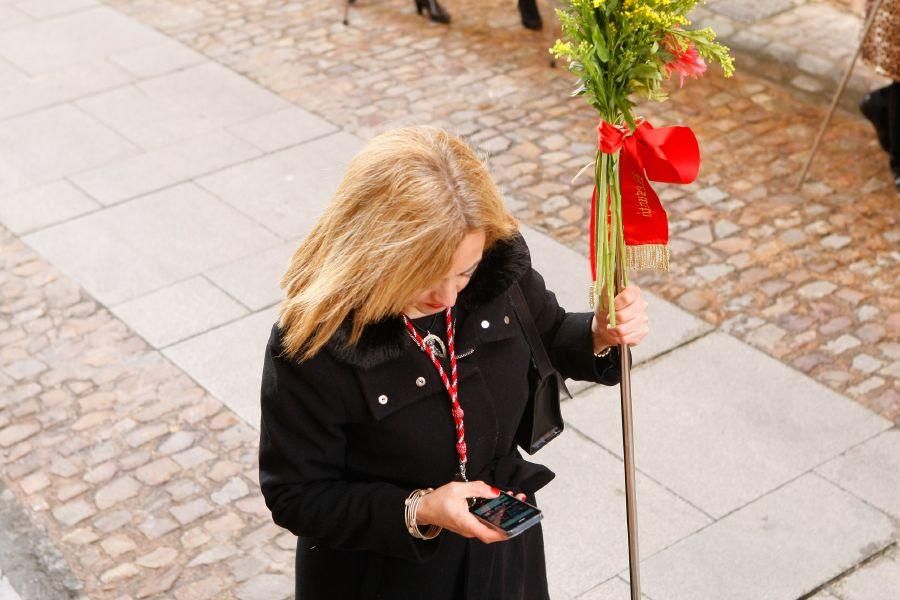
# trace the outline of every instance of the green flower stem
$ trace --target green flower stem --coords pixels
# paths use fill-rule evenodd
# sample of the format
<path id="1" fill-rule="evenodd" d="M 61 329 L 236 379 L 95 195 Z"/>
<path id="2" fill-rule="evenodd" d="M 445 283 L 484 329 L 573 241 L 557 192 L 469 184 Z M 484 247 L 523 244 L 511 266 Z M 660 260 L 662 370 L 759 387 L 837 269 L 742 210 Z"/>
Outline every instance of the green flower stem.
<path id="1" fill-rule="evenodd" d="M 610 225 L 611 231 L 607 238 L 607 251 L 605 255 L 605 275 L 606 289 L 611 326 L 616 327 L 614 300 L 615 294 L 614 278 L 615 274 L 615 257 L 617 250 L 619 236 L 616 234 L 621 225 L 620 216 L 616 201 L 616 193 L 619 187 L 618 170 L 618 153 L 616 153 L 609 162 L 608 187 L 607 193 L 610 198 Z"/>
<path id="2" fill-rule="evenodd" d="M 601 297 L 605 271 L 605 261 L 607 229 L 606 215 L 608 211 L 608 172 L 609 156 L 598 150 L 595 165 L 595 183 L 597 190 L 597 197 L 595 217 L 595 243 L 596 273 L 595 289 L 597 300 Z"/>

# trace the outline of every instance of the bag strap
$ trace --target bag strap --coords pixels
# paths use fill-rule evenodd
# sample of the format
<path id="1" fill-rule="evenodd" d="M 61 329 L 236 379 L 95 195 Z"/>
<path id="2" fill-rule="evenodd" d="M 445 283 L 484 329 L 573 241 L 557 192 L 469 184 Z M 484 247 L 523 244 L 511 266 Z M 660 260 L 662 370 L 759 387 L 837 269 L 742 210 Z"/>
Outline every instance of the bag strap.
<path id="1" fill-rule="evenodd" d="M 510 289 L 512 305 L 518 319 L 521 324 L 530 347 L 533 361 L 542 379 L 554 371 L 527 303 L 518 282 L 514 282 Z"/>
<path id="2" fill-rule="evenodd" d="M 514 282 L 510 289 L 510 298 L 515 313 L 522 327 L 531 350 L 532 360 L 542 381 L 552 374 L 557 376 L 556 379 L 560 388 L 571 400 L 572 396 L 565 383 L 565 379 L 555 370 L 551 363 L 530 310 L 518 282 Z"/>

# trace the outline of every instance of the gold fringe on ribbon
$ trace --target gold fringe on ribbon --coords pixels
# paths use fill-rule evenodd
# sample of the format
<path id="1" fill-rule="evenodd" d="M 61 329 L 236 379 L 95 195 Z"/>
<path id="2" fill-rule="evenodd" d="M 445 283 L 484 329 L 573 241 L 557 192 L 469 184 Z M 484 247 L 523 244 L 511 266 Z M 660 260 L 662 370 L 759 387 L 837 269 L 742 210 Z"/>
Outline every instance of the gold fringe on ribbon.
<path id="1" fill-rule="evenodd" d="M 626 261 L 625 265 L 627 269 L 638 270 L 648 270 L 669 271 L 669 250 L 667 245 L 663 244 L 643 244 L 641 245 L 626 245 L 626 250 L 625 255 Z"/>
<path id="2" fill-rule="evenodd" d="M 625 254 L 626 262 L 626 269 L 637 270 L 650 270 L 669 271 L 669 249 L 667 245 L 663 244 L 657 244 L 627 245 Z M 594 280 L 589 286 L 589 304 L 590 308 L 594 308 L 597 300 L 596 283 Z"/>

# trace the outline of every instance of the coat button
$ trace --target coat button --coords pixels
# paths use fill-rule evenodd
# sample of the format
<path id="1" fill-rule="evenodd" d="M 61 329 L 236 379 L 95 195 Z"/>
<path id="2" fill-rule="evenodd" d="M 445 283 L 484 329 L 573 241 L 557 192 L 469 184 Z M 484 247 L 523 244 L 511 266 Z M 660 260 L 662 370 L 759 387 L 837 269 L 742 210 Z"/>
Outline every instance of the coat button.
<path id="1" fill-rule="evenodd" d="M 384 405 L 388 403 L 388 397 L 385 395 L 379 395 L 378 400 L 379 404 Z"/>
<path id="2" fill-rule="evenodd" d="M 424 377 L 418 377 L 416 380 L 416 385 L 419 387 L 423 387 L 426 383 L 426 381 Z"/>
<path id="3" fill-rule="evenodd" d="M 510 319 L 509 316 L 504 316 L 503 320 L 506 325 L 507 325 L 510 323 Z"/>
<path id="4" fill-rule="evenodd" d="M 485 320 L 484 319 L 481 323 L 481 327 L 484 329 L 487 329 L 490 325 L 489 321 Z"/>

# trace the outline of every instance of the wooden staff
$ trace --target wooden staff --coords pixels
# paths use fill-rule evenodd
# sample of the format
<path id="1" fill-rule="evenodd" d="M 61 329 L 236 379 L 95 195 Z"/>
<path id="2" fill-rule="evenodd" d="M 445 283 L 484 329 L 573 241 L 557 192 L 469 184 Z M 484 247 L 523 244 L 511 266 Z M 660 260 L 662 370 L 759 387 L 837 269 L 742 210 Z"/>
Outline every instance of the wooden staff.
<path id="1" fill-rule="evenodd" d="M 841 83 L 833 98 L 828 112 L 824 120 L 821 125 L 815 140 L 810 154 L 806 162 L 796 187 L 797 191 L 801 188 L 805 180 L 815 155 L 821 143 L 824 134 L 832 118 L 838 103 L 845 90 L 854 67 L 873 24 L 877 13 L 882 3 L 882 0 L 875 0 L 865 22 L 861 40 L 846 70 Z"/>

